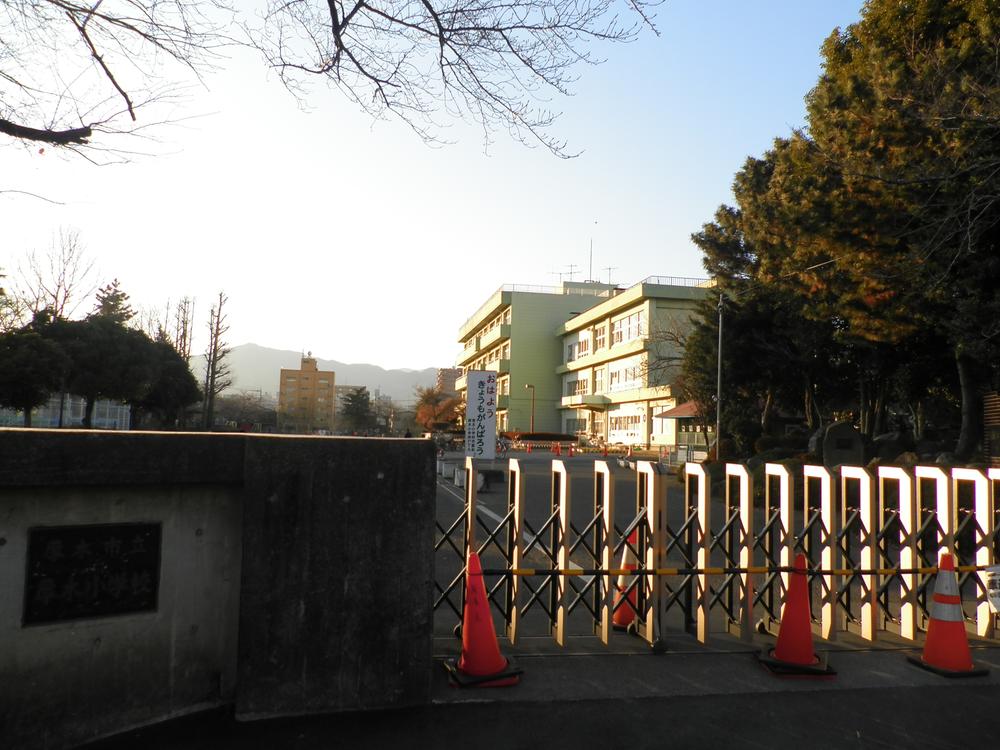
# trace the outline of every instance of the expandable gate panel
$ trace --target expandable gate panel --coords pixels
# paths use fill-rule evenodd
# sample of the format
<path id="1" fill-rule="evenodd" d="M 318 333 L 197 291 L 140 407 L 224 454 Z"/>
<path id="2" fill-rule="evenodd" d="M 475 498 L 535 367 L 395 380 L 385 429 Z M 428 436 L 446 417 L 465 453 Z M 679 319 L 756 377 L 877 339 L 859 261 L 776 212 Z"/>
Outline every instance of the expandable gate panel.
<path id="1" fill-rule="evenodd" d="M 757 621 L 771 627 L 779 621 L 793 554 L 802 551 L 810 562 L 816 632 L 829 640 L 848 630 L 872 642 L 882 630 L 912 641 L 926 625 L 928 588 L 941 551 L 956 555 L 967 619 L 981 637 L 997 637 L 996 616 L 989 609 L 981 570 L 1000 558 L 996 495 L 1000 469 L 880 466 L 874 473 L 862 467 L 765 464 L 762 473 L 763 513 L 755 511 L 753 471 L 735 462 L 724 466 L 724 487 L 714 491 L 706 465 L 686 464 L 682 506 L 670 508 L 665 474 L 657 462 L 635 461 L 635 512 L 622 529 L 616 523 L 616 472 L 613 462 L 598 460 L 593 463 L 591 500 L 578 528 L 573 519 L 574 504 L 579 517 L 581 497 L 573 497 L 569 463 L 554 459 L 548 467 L 549 496 L 530 499 L 548 509 L 544 522 L 535 530 L 525 521 L 528 485 L 522 461 L 509 459 L 506 515 L 493 527 L 477 510 L 473 463 L 466 462 L 465 513 L 447 526 L 439 523 L 438 555 L 466 555 L 470 546 L 503 562 L 505 570 L 487 570 L 489 600 L 506 621 L 506 637 L 515 644 L 528 614 L 537 609 L 556 642 L 565 646 L 570 619 L 581 615 L 604 644 L 612 642 L 615 609 L 635 606 L 635 632 L 655 647 L 668 627 L 692 633 L 700 643 L 724 630 L 750 641 Z M 455 579 L 437 583 L 436 609 L 450 608 L 460 623 L 464 569 Z M 630 547 L 641 569 L 629 577 L 623 567 Z M 619 574 L 627 584 L 619 589 Z"/>

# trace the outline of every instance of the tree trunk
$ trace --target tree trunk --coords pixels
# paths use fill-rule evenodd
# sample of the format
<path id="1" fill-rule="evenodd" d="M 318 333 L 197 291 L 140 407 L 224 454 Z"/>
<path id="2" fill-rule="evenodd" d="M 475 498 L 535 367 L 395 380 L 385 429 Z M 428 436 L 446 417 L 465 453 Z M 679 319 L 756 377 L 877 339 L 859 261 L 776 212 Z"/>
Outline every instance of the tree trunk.
<path id="1" fill-rule="evenodd" d="M 888 384 L 882 380 L 873 381 L 863 377 L 859 382 L 859 403 L 860 419 L 859 430 L 863 436 L 872 437 L 882 429 L 886 408 L 886 401 Z"/>
<path id="2" fill-rule="evenodd" d="M 982 433 L 982 392 L 977 363 L 967 355 L 956 351 L 956 358 L 961 394 L 961 429 L 954 452 L 957 459 L 965 461 L 971 458 L 979 444 Z"/>
<path id="3" fill-rule="evenodd" d="M 23 426 L 26 428 L 30 428 L 32 425 L 32 412 L 34 410 L 30 407 L 23 410 Z"/>
<path id="4" fill-rule="evenodd" d="M 813 402 L 813 392 L 810 384 L 806 383 L 804 390 L 803 410 L 805 415 L 806 423 L 810 434 L 816 430 L 815 415 L 815 410 Z"/>
<path id="5" fill-rule="evenodd" d="M 868 403 L 866 383 L 864 378 L 859 378 L 859 395 L 858 399 L 859 413 L 859 429 L 862 434 L 867 434 L 868 419 Z"/>
<path id="6" fill-rule="evenodd" d="M 924 439 L 925 427 L 925 413 L 923 399 L 913 403 L 908 404 L 908 408 L 912 425 L 913 439 L 915 443 L 919 443 Z"/>
<path id="7" fill-rule="evenodd" d="M 871 436 L 877 435 L 885 431 L 885 420 L 887 407 L 886 403 L 887 397 L 888 385 L 886 381 L 882 380 L 876 384 L 876 393 L 873 407 L 872 430 Z"/>
<path id="8" fill-rule="evenodd" d="M 768 387 L 761 416 L 761 424 L 762 434 L 770 434 L 772 418 L 774 397 L 773 388 Z"/>
<path id="9" fill-rule="evenodd" d="M 84 429 L 91 429 L 93 422 L 93 414 L 96 402 L 95 397 L 87 396 L 85 400 L 85 410 L 82 425 Z"/>

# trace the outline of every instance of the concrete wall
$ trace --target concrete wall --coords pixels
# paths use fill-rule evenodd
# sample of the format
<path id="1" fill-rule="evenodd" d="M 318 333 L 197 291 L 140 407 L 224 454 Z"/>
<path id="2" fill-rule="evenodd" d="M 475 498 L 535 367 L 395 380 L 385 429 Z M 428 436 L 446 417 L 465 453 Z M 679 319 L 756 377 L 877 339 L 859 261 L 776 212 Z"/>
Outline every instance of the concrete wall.
<path id="1" fill-rule="evenodd" d="M 429 701 L 433 573 L 434 451 L 429 441 L 224 435 L 25 430 L 0 430 L 0 747 L 60 748 L 202 708 L 233 703 L 243 717 L 414 705 Z M 23 625 L 29 528 L 134 523 L 162 524 L 156 610 Z"/>

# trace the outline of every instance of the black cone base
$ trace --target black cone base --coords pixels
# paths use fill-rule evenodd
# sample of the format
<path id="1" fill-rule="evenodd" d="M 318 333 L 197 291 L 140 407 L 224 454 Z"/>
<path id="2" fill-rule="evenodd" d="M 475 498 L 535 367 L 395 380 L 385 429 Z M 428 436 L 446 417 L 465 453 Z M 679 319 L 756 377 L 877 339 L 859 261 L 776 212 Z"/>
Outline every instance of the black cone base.
<path id="1" fill-rule="evenodd" d="M 977 667 L 974 663 L 972 669 L 967 671 L 954 671 L 932 665 L 924 662 L 921 654 L 907 654 L 906 657 L 909 662 L 926 670 L 944 677 L 952 678 L 975 677 L 985 676 L 989 674 L 989 668 Z"/>
<path id="2" fill-rule="evenodd" d="M 759 662 L 774 675 L 784 677 L 825 677 L 836 676 L 836 671 L 828 664 L 828 658 L 826 654 L 816 655 L 817 661 L 813 664 L 805 665 L 788 662 L 777 659 L 773 656 L 773 648 L 767 647 L 758 652 L 757 657 Z"/>
<path id="3" fill-rule="evenodd" d="M 451 683 L 459 687 L 495 687 L 510 686 L 518 683 L 524 670 L 516 666 L 512 660 L 508 658 L 506 666 L 504 670 L 495 674 L 478 676 L 468 674 L 459 669 L 457 659 L 445 659 L 442 664 L 449 675 Z"/>

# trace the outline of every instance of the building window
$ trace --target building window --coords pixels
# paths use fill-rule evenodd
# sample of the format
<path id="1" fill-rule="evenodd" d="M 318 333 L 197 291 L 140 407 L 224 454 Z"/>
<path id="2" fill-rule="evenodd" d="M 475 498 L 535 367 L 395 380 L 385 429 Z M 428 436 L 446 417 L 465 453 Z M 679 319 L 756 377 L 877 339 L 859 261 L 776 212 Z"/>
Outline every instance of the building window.
<path id="1" fill-rule="evenodd" d="M 612 363 L 609 367 L 609 390 L 612 392 L 642 387 L 643 371 L 641 360 L 634 356 Z"/>
<path id="2" fill-rule="evenodd" d="M 605 386 L 604 377 L 605 369 L 602 367 L 594 370 L 594 393 L 601 394 L 604 390 Z"/>
<path id="3" fill-rule="evenodd" d="M 612 328 L 612 344 L 617 344 L 623 342 L 624 338 L 624 320 L 614 321 Z"/>
<path id="4" fill-rule="evenodd" d="M 594 350 L 596 351 L 605 348 L 606 342 L 606 328 L 603 324 L 594 328 Z"/>
<path id="5" fill-rule="evenodd" d="M 644 423 L 644 417 L 641 415 L 629 415 L 625 416 L 615 416 L 609 417 L 609 429 L 613 431 L 617 431 L 634 430 Z"/>
<path id="6" fill-rule="evenodd" d="M 612 325 L 612 343 L 617 344 L 633 340 L 642 336 L 645 328 L 644 321 L 644 313 L 640 311 L 619 320 L 614 321 Z"/>
<path id="7" fill-rule="evenodd" d="M 579 341 L 577 349 L 577 357 L 583 356 L 589 353 L 589 339 L 584 338 Z"/>

